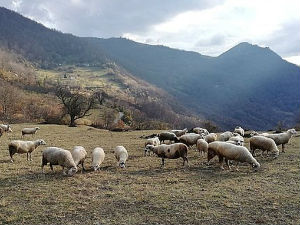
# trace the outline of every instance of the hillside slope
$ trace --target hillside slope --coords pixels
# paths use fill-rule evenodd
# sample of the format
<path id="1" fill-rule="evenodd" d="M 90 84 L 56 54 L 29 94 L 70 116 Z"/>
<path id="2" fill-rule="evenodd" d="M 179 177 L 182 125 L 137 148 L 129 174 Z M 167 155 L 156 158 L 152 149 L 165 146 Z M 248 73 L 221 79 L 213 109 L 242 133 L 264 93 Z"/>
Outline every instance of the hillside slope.
<path id="1" fill-rule="evenodd" d="M 195 52 L 178 50 L 162 46 L 155 46 L 143 44 L 121 38 L 102 39 L 98 38 L 82 38 L 49 29 L 10 10 L 0 7 L 0 46 L 19 53 L 42 68 L 51 69 L 66 65 L 92 67 L 96 68 L 108 63 L 115 63 L 118 68 L 125 68 L 127 75 L 145 81 L 162 89 L 172 97 L 177 105 L 184 105 L 191 114 L 195 113 L 215 122 L 224 129 L 231 129 L 238 124 L 247 128 L 264 130 L 272 128 L 280 121 L 286 126 L 293 126 L 298 118 L 300 109 L 300 68 L 287 62 L 271 50 L 247 43 L 241 43 L 217 57 L 208 57 Z"/>

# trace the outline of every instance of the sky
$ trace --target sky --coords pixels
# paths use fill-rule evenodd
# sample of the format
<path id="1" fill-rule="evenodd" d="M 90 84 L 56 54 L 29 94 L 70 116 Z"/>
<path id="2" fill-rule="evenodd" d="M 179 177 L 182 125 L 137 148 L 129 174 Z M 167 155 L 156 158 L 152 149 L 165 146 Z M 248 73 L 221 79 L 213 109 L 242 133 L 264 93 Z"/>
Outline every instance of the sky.
<path id="1" fill-rule="evenodd" d="M 80 36 L 87 36 L 107 38 L 112 37 L 125 37 L 142 43 L 163 45 L 175 48 L 194 51 L 211 56 L 217 56 L 239 43 L 244 41 L 264 47 L 268 46 L 283 58 L 300 66 L 300 0 L 185 0 L 66 0 L 0 0 L 0 5 L 18 12 L 23 15 L 41 23 L 48 27 L 64 32 Z"/>

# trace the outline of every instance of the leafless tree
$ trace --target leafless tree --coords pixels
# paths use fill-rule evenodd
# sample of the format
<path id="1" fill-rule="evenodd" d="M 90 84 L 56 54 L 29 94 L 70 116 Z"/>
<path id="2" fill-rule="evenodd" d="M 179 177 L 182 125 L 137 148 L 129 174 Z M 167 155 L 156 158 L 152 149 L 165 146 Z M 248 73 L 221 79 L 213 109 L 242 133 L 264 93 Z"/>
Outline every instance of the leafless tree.
<path id="1" fill-rule="evenodd" d="M 72 92 L 68 89 L 64 87 L 58 87 L 56 93 L 56 95 L 64 106 L 66 114 L 70 115 L 70 122 L 69 126 L 72 127 L 76 127 L 75 121 L 80 118 L 82 118 L 86 116 L 89 116 L 88 112 L 94 107 L 95 101 L 95 97 L 94 95 L 90 95 L 89 97 L 85 96 L 78 91 L 74 92 Z"/>

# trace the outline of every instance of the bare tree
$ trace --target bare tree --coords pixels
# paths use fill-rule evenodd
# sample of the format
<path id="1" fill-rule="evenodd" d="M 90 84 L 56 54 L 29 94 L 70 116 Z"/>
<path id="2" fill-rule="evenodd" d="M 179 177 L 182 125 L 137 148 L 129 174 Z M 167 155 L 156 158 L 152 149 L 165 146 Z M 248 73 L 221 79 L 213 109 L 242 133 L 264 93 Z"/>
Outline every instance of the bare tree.
<path id="1" fill-rule="evenodd" d="M 59 99 L 63 105 L 67 114 L 69 114 L 70 118 L 70 122 L 69 126 L 72 127 L 76 127 L 75 121 L 80 118 L 82 118 L 86 116 L 89 116 L 88 112 L 92 109 L 95 103 L 95 96 L 93 95 L 87 97 L 77 91 L 76 92 L 72 92 L 66 88 L 64 87 L 59 87 L 56 92 L 56 95 Z"/>

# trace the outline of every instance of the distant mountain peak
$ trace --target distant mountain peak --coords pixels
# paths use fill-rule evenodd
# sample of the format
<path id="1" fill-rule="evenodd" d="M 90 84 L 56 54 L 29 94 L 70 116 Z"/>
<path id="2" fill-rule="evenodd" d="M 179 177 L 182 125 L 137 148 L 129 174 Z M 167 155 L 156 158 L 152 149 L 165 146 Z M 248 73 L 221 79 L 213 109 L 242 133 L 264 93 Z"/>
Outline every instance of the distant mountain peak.
<path id="1" fill-rule="evenodd" d="M 273 57 L 278 59 L 282 59 L 282 58 L 268 47 L 262 47 L 258 45 L 254 45 L 247 42 L 242 42 L 223 53 L 219 56 L 217 57 L 224 58 L 229 58 L 252 57 L 258 57 L 256 56 L 263 57 Z"/>

